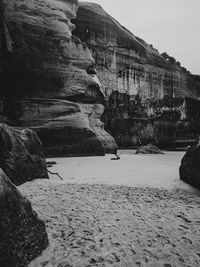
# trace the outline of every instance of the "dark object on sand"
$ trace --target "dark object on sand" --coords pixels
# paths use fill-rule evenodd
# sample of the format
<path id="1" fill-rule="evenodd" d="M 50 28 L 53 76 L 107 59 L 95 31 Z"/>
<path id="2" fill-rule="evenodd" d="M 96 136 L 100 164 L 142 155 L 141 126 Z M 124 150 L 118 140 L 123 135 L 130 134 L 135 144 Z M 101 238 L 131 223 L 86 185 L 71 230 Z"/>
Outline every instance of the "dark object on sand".
<path id="1" fill-rule="evenodd" d="M 117 158 L 111 158 L 111 160 L 119 160 L 121 158 L 118 156 L 115 157 Z"/>
<path id="2" fill-rule="evenodd" d="M 154 145 L 150 144 L 146 144 L 148 145 L 141 146 L 137 148 L 136 153 L 137 154 L 164 154 L 159 148 Z"/>
<path id="3" fill-rule="evenodd" d="M 27 129 L 21 130 L 17 130 L 9 126 L 4 124 L 0 124 L 0 167 L 6 174 L 9 178 L 15 185 L 19 185 L 27 181 L 33 180 L 39 178 L 48 178 L 45 158 L 41 142 L 37 135 L 33 130 Z"/>
<path id="4" fill-rule="evenodd" d="M 40 255 L 43 250 L 47 247 L 48 243 L 48 238 L 45 227 L 45 223 L 39 219 L 35 211 L 33 211 L 31 204 L 25 197 L 23 197 L 16 187 L 12 184 L 8 178 L 0 168 L 0 266 L 5 267 L 24 267 L 28 265 L 31 261 Z"/>
<path id="5" fill-rule="evenodd" d="M 118 156 L 117 151 L 116 149 L 116 152 L 113 154 L 117 157 L 115 158 L 111 158 L 111 160 L 119 160 L 120 159 L 120 155 L 124 152 L 122 150 L 121 154 L 120 152 Z"/>
<path id="6" fill-rule="evenodd" d="M 46 161 L 47 167 L 48 168 L 49 168 L 58 163 L 54 161 L 48 161 L 47 163 Z M 64 179 L 59 175 L 60 174 L 56 172 L 52 172 L 48 170 L 46 171 L 52 175 L 56 175 L 57 176 L 62 180 Z"/>
<path id="7" fill-rule="evenodd" d="M 179 169 L 180 179 L 189 184 L 199 189 L 200 189 L 200 139 L 198 139 L 194 145 L 190 147 L 184 156 L 181 161 L 181 165 Z"/>
<path id="8" fill-rule="evenodd" d="M 57 164 L 57 162 L 53 161 L 47 161 L 46 163 L 47 167 L 52 167 L 52 166 Z"/>
<path id="9" fill-rule="evenodd" d="M 47 171 L 47 172 L 53 175 L 59 176 L 58 177 L 62 180 L 64 179 L 58 174 L 60 173 L 55 173 L 48 170 Z"/>

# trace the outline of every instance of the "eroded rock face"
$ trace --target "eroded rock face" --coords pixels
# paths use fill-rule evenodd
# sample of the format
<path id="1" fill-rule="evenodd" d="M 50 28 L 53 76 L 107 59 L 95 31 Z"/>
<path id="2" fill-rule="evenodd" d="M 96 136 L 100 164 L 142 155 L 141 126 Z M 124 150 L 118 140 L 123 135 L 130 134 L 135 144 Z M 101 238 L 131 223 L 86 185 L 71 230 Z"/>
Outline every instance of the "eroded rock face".
<path id="1" fill-rule="evenodd" d="M 74 34 L 87 44 L 95 60 L 96 64 L 97 74 L 102 85 L 102 89 L 106 97 L 107 103 L 104 119 L 105 123 L 105 128 L 114 136 L 117 143 L 123 146 L 134 146 L 142 143 L 164 143 L 173 142 L 179 139 L 196 138 L 199 132 L 198 127 L 200 124 L 200 119 L 191 119 L 191 114 L 197 114 L 199 109 L 195 106 L 200 106 L 200 81 L 199 76 L 195 76 L 190 73 L 171 57 L 161 56 L 155 48 L 139 38 L 123 27 L 114 19 L 103 10 L 99 5 L 92 3 L 80 2 L 77 17 L 74 21 L 76 27 Z"/>
<path id="2" fill-rule="evenodd" d="M 4 8 L 1 21 L 9 30 L 10 39 L 4 33 L 2 44 L 3 49 L 1 53 L 4 58 L 4 62 L 1 74 L 3 78 L 3 93 L 1 98 L 0 113 L 0 120 L 14 126 L 19 126 L 32 128 L 37 131 L 43 143 L 46 143 L 45 152 L 50 156 L 85 154 L 104 154 L 104 147 L 101 143 L 101 141 L 91 128 L 89 123 L 88 114 L 84 113 L 81 107 L 83 105 L 91 105 L 104 102 L 104 94 L 101 89 L 101 85 L 98 80 L 94 66 L 94 61 L 89 50 L 86 45 L 71 34 L 75 26 L 69 21 L 76 16 L 78 5 L 78 0 L 48 0 L 36 1 L 32 0 L 28 1 L 24 0 L 16 1 L 2 0 L 2 4 Z M 8 43 L 12 48 L 9 52 L 7 48 Z M 56 149 L 56 142 L 59 143 Z"/>
<path id="3" fill-rule="evenodd" d="M 103 146 L 106 153 L 114 153 L 117 151 L 118 147 L 113 137 L 104 130 L 104 124 L 100 119 L 103 114 L 105 109 L 103 105 L 101 104 L 95 104 L 92 109 L 91 113 L 89 115 L 89 122 L 90 126 L 95 133 L 98 138 L 101 142 Z"/>
<path id="4" fill-rule="evenodd" d="M 185 155 L 184 156 L 181 161 L 181 165 L 179 169 L 180 177 L 180 179 L 187 183 L 200 189 L 200 138 L 196 143 L 196 144 L 189 148 Z"/>
<path id="5" fill-rule="evenodd" d="M 19 185 L 27 181 L 39 178 L 48 178 L 48 176 L 45 159 L 43 151 L 42 145 L 36 133 L 29 129 L 25 129 L 21 131 L 8 126 L 4 124 L 0 124 L 0 166 L 15 185 Z"/>
<path id="6" fill-rule="evenodd" d="M 17 189 L 10 181 L 0 168 L 0 266 L 19 267 L 24 267 L 28 265 L 28 263 L 38 256 L 46 247 L 48 243 L 48 239 L 46 231 L 44 222 L 38 218 L 36 213 L 32 210 L 31 203 L 24 197 L 21 194 Z"/>

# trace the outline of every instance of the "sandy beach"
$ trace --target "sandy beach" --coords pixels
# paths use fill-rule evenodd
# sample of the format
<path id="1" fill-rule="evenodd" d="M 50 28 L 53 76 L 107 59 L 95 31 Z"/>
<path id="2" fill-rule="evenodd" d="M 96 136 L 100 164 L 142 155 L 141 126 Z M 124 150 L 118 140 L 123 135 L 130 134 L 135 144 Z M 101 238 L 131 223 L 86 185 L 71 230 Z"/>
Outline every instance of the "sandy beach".
<path id="1" fill-rule="evenodd" d="M 103 157 L 65 158 L 50 159 L 58 163 L 48 170 L 52 172 L 58 172 L 64 180 L 62 182 L 56 175 L 51 175 L 49 180 L 38 180 L 24 184 L 18 188 L 32 203 L 34 210 L 38 213 L 39 217 L 45 221 L 50 243 L 48 247 L 41 256 L 32 262 L 29 267 L 43 266 L 50 267 L 71 267 L 118 266 L 122 267 L 131 266 L 162 266 L 166 267 L 175 266 L 200 266 L 200 195 L 198 191 L 179 180 L 178 169 L 183 152 L 167 152 L 163 155 L 135 155 L 133 151 L 126 151 L 121 155 L 121 159 L 117 161 L 110 160 L 111 154 Z"/>

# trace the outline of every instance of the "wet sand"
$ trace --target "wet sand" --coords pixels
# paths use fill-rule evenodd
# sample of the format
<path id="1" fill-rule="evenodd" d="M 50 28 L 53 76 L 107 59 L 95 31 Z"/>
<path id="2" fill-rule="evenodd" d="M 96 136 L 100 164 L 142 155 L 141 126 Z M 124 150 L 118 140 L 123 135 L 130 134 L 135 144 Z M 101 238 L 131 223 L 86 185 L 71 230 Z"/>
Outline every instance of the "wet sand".
<path id="1" fill-rule="evenodd" d="M 50 180 L 39 180 L 27 183 L 18 188 L 31 200 L 33 207 L 46 223 L 50 244 L 40 257 L 31 263 L 29 267 L 42 266 L 68 267 L 119 266 L 123 267 L 130 266 L 163 266 L 167 267 L 174 266 L 200 266 L 200 195 L 198 191 L 180 181 L 178 175 L 178 169 L 183 153 L 179 152 L 168 152 L 164 155 L 134 155 L 132 151 L 122 154 L 120 161 L 110 161 L 110 154 L 105 157 L 77 158 L 54 159 L 59 163 L 49 170 L 58 171 L 65 181 L 51 175 Z"/>

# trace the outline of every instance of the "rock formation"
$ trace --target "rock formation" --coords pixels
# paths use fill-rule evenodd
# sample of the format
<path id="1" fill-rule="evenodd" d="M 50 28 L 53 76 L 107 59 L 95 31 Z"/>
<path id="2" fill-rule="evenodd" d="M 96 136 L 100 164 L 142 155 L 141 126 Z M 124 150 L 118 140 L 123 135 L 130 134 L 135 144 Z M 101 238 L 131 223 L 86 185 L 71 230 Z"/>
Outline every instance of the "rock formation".
<path id="1" fill-rule="evenodd" d="M 36 133 L 29 129 L 25 129 L 21 131 L 8 126 L 4 124 L 0 124 L 0 166 L 6 174 L 15 185 L 19 185 L 25 182 L 38 178 L 48 178 L 48 176 L 45 159 L 41 143 Z"/>
<path id="2" fill-rule="evenodd" d="M 104 112 L 105 109 L 103 105 L 101 104 L 95 104 L 91 111 L 89 115 L 89 122 L 90 126 L 95 133 L 98 138 L 103 146 L 105 150 L 105 151 L 115 153 L 117 150 L 117 146 L 113 137 L 104 130 L 104 124 L 100 119 L 100 118 Z"/>
<path id="3" fill-rule="evenodd" d="M 38 256 L 46 247 L 48 243 L 48 239 L 46 231 L 44 222 L 38 218 L 36 213 L 32 210 L 31 203 L 24 197 L 20 193 L 17 189 L 0 169 L 0 266 L 15 267 L 24 267 L 28 265 L 28 263 Z"/>
<path id="4" fill-rule="evenodd" d="M 120 146 L 133 146 L 150 142 L 163 144 L 196 137 L 200 132 L 200 100 L 200 76 L 196 76 L 191 74 L 184 68 L 176 60 L 165 53 L 160 55 L 156 49 L 131 33 L 103 10 L 99 5 L 85 2 L 80 2 L 77 17 L 74 21 L 76 28 L 74 34 L 87 44 L 95 60 L 96 64 L 97 74 L 102 85 L 102 90 L 106 97 L 106 111 L 104 116 L 105 128 L 113 135 Z"/>
<path id="5" fill-rule="evenodd" d="M 105 151 L 110 151 L 115 150 L 117 146 L 113 138 L 104 131 L 102 122 L 100 127 L 91 128 L 89 117 L 93 115 L 96 109 L 95 103 L 104 104 L 104 97 L 94 66 L 94 61 L 89 50 L 86 45 L 71 34 L 75 26 L 70 22 L 72 18 L 75 18 L 78 5 L 78 0 L 63 0 L 59 1 L 55 0 L 30 1 L 22 0 L 19 1 L 1 0 L 0 24 L 1 30 L 1 41 L 0 57 L 3 59 L 0 67 L 1 83 L 2 90 L 0 96 L 0 121 L 8 124 L 14 126 L 26 127 L 34 129 L 39 135 L 44 146 L 45 151 L 48 156 L 81 155 L 90 155 L 94 154 L 103 155 Z M 98 113 L 98 121 L 102 114 Z"/>
<path id="6" fill-rule="evenodd" d="M 179 169 L 180 177 L 180 179 L 191 185 L 197 187 L 199 190 L 200 188 L 200 139 L 198 139 L 194 145 L 190 147 L 184 156 L 181 161 L 181 165 Z"/>
<path id="7" fill-rule="evenodd" d="M 136 154 L 164 154 L 159 148 L 154 145 L 150 144 L 146 144 L 148 145 L 140 146 L 138 147 L 136 151 Z"/>

